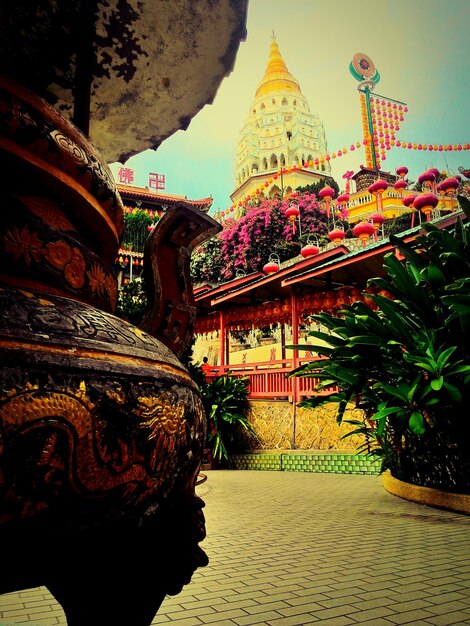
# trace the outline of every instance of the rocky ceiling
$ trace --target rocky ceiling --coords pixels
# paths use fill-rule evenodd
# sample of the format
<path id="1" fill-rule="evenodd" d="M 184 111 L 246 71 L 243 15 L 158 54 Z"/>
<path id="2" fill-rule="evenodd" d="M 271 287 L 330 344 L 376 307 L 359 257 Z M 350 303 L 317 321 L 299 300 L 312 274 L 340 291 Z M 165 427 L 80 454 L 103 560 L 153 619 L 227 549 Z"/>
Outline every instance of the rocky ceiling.
<path id="1" fill-rule="evenodd" d="M 107 162 L 124 162 L 131 156 L 149 148 L 155 149 L 177 130 L 187 128 L 192 118 L 207 104 L 212 102 L 223 79 L 232 71 L 240 43 L 246 36 L 246 16 L 248 0 L 69 0 L 65 3 L 58 0 L 0 0 L 0 72 L 40 95 L 71 120 L 90 138 Z"/>

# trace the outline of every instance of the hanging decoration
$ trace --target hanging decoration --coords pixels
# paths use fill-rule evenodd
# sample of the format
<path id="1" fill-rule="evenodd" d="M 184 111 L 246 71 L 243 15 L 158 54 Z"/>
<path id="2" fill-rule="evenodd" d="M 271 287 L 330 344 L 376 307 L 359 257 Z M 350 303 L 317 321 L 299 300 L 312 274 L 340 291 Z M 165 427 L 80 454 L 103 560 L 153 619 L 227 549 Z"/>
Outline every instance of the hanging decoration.
<path id="1" fill-rule="evenodd" d="M 335 229 L 331 231 L 328 234 L 329 239 L 336 245 L 340 245 L 340 244 L 345 237 L 345 231 L 341 229 Z"/>
<path id="2" fill-rule="evenodd" d="M 316 255 L 320 253 L 320 248 L 318 238 L 310 234 L 307 239 L 307 243 L 302 247 L 300 252 L 301 256 L 305 258 L 309 258 Z M 314 239 L 316 243 L 312 243 L 312 239 Z"/>
<path id="3" fill-rule="evenodd" d="M 271 254 L 268 261 L 263 267 L 263 271 L 267 274 L 272 274 L 277 272 L 280 268 L 280 261 L 278 255 L 274 254 Z"/>
<path id="4" fill-rule="evenodd" d="M 349 201 L 350 200 L 350 196 L 348 192 L 344 192 L 337 197 L 337 204 L 340 208 L 345 206 Z"/>
<path id="5" fill-rule="evenodd" d="M 400 178 L 395 182 L 393 186 L 395 190 L 396 190 L 400 193 L 400 197 L 404 196 L 403 195 L 403 191 L 407 188 L 408 184 L 406 180 L 402 178 Z"/>
<path id="6" fill-rule="evenodd" d="M 454 199 L 458 188 L 461 182 L 455 177 L 451 177 L 445 179 L 436 186 L 436 191 L 443 195 L 443 202 L 445 206 L 448 204 L 451 211 L 454 211 L 455 205 Z"/>
<path id="7" fill-rule="evenodd" d="M 300 211 L 298 206 L 294 204 L 292 204 L 285 210 L 285 214 L 289 221 L 291 222 L 292 226 L 292 232 L 294 233 L 296 232 L 296 228 L 295 223 L 300 214 Z"/>
<path id="8" fill-rule="evenodd" d="M 432 190 L 436 179 L 436 175 L 433 171 L 427 170 L 421 174 L 418 178 L 418 182 L 421 184 L 423 189 L 428 191 Z"/>
<path id="9" fill-rule="evenodd" d="M 360 222 L 354 226 L 353 231 L 354 236 L 359 238 L 362 242 L 365 247 L 370 237 L 370 236 L 374 234 L 375 230 L 374 225 L 369 222 Z"/>
<path id="10" fill-rule="evenodd" d="M 396 137 L 395 133 L 399 131 L 400 125 L 404 120 L 404 117 L 408 110 L 407 106 L 402 102 L 382 96 L 375 95 L 369 99 L 369 109 L 367 109 L 367 101 L 365 103 L 368 120 L 368 137 L 371 143 L 368 150 L 366 146 L 366 159 L 368 151 L 371 158 L 370 163 L 374 168 L 373 160 L 375 155 L 375 166 L 382 161 L 386 160 L 386 154 L 394 145 L 396 141 Z M 361 112 L 363 109 L 364 104 L 361 99 Z M 363 93 L 365 100 L 367 96 Z"/>
<path id="11" fill-rule="evenodd" d="M 402 198 L 402 204 L 408 208 L 414 208 L 413 205 L 414 205 L 414 201 L 418 195 L 417 193 L 412 193 Z"/>
<path id="12" fill-rule="evenodd" d="M 302 257 L 307 258 L 314 256 L 318 254 L 320 250 L 319 247 L 313 244 L 306 244 L 306 245 L 302 247 L 300 253 Z"/>
<path id="13" fill-rule="evenodd" d="M 376 213 L 371 216 L 372 225 L 373 225 L 375 232 L 377 232 L 379 228 L 380 228 L 385 220 L 383 213 Z"/>
<path id="14" fill-rule="evenodd" d="M 331 203 L 335 195 L 335 191 L 332 187 L 325 185 L 319 192 L 319 196 L 325 208 L 327 217 L 329 220 L 330 216 Z"/>
<path id="15" fill-rule="evenodd" d="M 307 289 L 299 291 L 297 298 L 297 309 L 299 317 L 299 323 L 308 323 L 312 315 L 322 312 L 337 314 L 346 305 L 357 301 L 363 302 L 372 309 L 376 307 L 369 295 L 375 292 L 391 298 L 386 292 L 375 287 L 368 287 L 362 291 L 355 287 L 344 286 L 334 290 L 322 290 L 312 291 Z M 227 329 L 232 331 L 249 330 L 275 324 L 290 324 L 292 320 L 291 298 L 287 297 L 270 302 L 266 302 L 244 306 L 235 306 L 224 312 L 224 324 Z M 198 335 L 212 335 L 220 330 L 220 320 L 217 312 L 204 316 L 196 317 L 195 332 Z"/>
<path id="16" fill-rule="evenodd" d="M 470 143 L 454 145 L 419 144 L 395 140 L 390 140 L 388 150 L 394 147 L 398 147 L 411 150 L 445 151 L 470 150 Z M 261 197 L 266 197 L 266 189 L 277 180 L 281 174 L 281 169 L 273 177 L 272 183 L 268 182 L 263 184 L 263 188 L 256 188 L 252 195 L 248 195 L 241 198 L 236 205 L 232 205 L 227 209 L 216 214 L 215 218 L 223 221 L 228 218 L 237 208 L 240 209 L 252 200 L 256 201 Z M 283 175 L 304 169 L 316 167 L 335 158 L 346 154 L 348 150 L 345 147 L 336 152 L 332 152 L 303 164 L 289 168 L 282 168 Z M 366 168 L 372 168 L 370 161 L 371 149 L 372 144 L 370 138 L 366 138 L 361 142 L 357 142 L 351 145 L 349 150 L 353 151 L 357 148 L 364 146 L 366 159 Z M 404 189 L 401 182 L 398 187 L 394 187 L 399 190 Z M 380 170 L 381 166 L 379 162 L 375 168 Z"/>
<path id="17" fill-rule="evenodd" d="M 371 195 L 375 195 L 376 199 L 377 210 L 380 214 L 383 210 L 383 204 L 382 197 L 384 193 L 388 188 L 389 185 L 387 181 L 383 179 L 379 179 L 371 184 L 368 188 L 368 190 Z"/>
<path id="18" fill-rule="evenodd" d="M 421 210 L 426 217 L 426 219 L 428 222 L 431 218 L 431 214 L 439 202 L 439 198 L 435 194 L 431 193 L 425 193 L 417 196 L 414 200 L 413 205 L 417 210 Z"/>

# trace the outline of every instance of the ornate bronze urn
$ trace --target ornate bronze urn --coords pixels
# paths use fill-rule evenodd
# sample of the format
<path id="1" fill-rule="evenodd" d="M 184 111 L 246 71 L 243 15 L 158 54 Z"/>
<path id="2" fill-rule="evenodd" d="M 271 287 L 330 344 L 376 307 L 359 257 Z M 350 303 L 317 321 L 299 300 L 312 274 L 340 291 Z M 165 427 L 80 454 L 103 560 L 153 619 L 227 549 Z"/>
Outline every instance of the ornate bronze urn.
<path id="1" fill-rule="evenodd" d="M 148 241 L 144 259 L 149 303 L 141 329 L 113 316 L 118 286 L 112 269 L 123 230 L 123 206 L 106 162 L 84 133 L 36 93 L 4 74 L 21 77 L 20 42 L 10 55 L 11 66 L 4 60 L 0 86 L 0 163 L 3 174 L 0 216 L 0 528 L 1 554 L 0 593 L 45 584 L 64 608 L 69 626 L 120 624 L 146 626 L 151 622 L 165 595 L 178 593 L 207 558 L 199 545 L 205 535 L 203 503 L 194 493 L 205 436 L 205 419 L 198 389 L 179 359 L 190 338 L 195 312 L 189 274 L 191 249 L 220 228 L 209 216 L 182 203 L 177 209 L 164 215 Z M 63 15 L 54 2 L 39 3 L 40 8 L 21 1 L 14 9 L 3 7 L 0 35 L 21 18 L 35 24 L 25 45 L 28 55 L 40 41 L 37 51 L 39 57 L 49 28 L 70 27 L 69 7 L 75 6 L 81 19 L 114 6 L 122 20 L 137 21 L 133 13 L 148 3 L 72 2 Z M 245 3 L 220 2 L 233 12 L 220 14 L 220 22 L 228 28 L 232 61 L 235 54 L 234 36 L 243 27 Z M 90 32 L 103 34 L 95 20 Z M 169 123 L 159 138 L 173 131 Z M 191 104 L 193 114 L 201 107 Z"/>

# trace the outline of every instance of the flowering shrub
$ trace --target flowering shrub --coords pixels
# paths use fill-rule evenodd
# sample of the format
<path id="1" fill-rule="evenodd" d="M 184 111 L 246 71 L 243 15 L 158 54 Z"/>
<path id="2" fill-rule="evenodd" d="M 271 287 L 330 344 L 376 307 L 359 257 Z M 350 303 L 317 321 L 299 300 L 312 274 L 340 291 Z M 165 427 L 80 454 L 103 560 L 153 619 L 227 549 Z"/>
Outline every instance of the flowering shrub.
<path id="1" fill-rule="evenodd" d="M 229 219 L 225 221 L 223 230 L 217 237 L 213 238 L 195 255 L 192 264 L 193 279 L 197 281 L 206 280 L 219 281 L 232 279 L 239 270 L 249 273 L 260 271 L 272 253 L 277 254 L 281 262 L 298 255 L 309 235 L 316 235 L 320 242 L 327 239 L 326 235 L 333 226 L 333 215 L 327 215 L 327 209 L 319 203 L 316 194 L 308 191 L 293 194 L 287 199 L 263 200 L 256 205 L 252 201 L 242 208 L 240 220 Z M 300 219 L 295 219 L 292 223 L 285 215 L 286 209 L 295 204 L 300 210 Z M 336 225 L 344 227 L 345 212 L 336 215 Z"/>
<path id="2" fill-rule="evenodd" d="M 208 240 L 202 245 L 195 249 L 191 257 L 191 277 L 194 282 L 219 282 L 223 266 L 223 261 L 220 253 L 221 241 L 217 235 Z"/>

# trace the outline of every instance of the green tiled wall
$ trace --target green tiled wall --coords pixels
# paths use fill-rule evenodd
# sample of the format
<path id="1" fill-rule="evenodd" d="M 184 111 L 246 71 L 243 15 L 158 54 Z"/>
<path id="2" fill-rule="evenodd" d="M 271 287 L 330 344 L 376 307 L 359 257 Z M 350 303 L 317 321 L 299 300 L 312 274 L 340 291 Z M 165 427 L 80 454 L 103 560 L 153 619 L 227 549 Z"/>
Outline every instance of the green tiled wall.
<path id="1" fill-rule="evenodd" d="M 378 474 L 380 466 L 379 462 L 369 457 L 349 452 L 333 451 L 287 451 L 283 452 L 260 452 L 232 455 L 229 460 L 229 469 L 267 470 L 330 473 L 339 473 Z"/>

